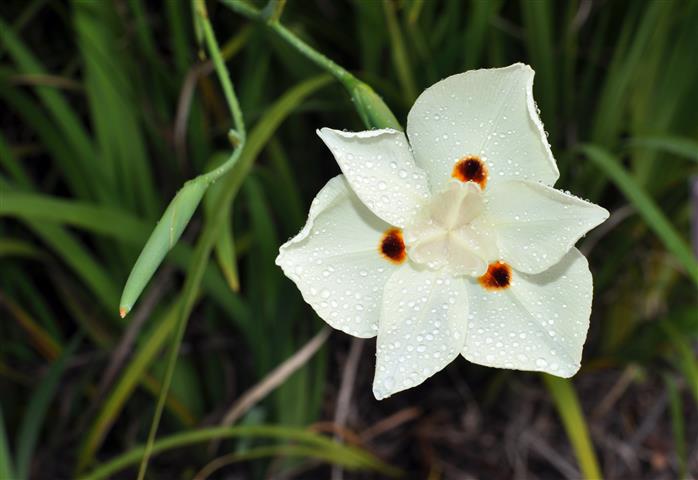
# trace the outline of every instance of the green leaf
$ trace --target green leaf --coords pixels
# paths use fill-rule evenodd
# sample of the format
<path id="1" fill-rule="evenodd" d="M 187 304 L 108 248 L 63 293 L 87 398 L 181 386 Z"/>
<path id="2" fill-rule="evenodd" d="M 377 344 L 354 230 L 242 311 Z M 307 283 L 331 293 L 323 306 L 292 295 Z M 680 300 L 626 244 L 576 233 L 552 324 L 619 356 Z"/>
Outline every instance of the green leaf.
<path id="1" fill-rule="evenodd" d="M 118 291 L 112 277 L 94 257 L 84 245 L 65 229 L 53 224 L 35 221 L 26 221 L 30 228 L 72 268 L 94 294 L 96 298 L 107 311 L 112 311 L 117 307 Z"/>
<path id="2" fill-rule="evenodd" d="M 76 350 L 81 340 L 80 336 L 76 336 L 49 369 L 45 377 L 32 395 L 31 400 L 24 414 L 17 439 L 16 470 L 18 479 L 29 479 L 32 455 L 42 427 L 46 419 L 48 408 L 55 395 L 59 385 L 59 381 L 65 370 L 68 361 Z"/>
<path id="3" fill-rule="evenodd" d="M 101 406 L 85 438 L 78 455 L 78 471 L 82 470 L 92 462 L 97 451 L 111 427 L 117 419 L 126 402 L 138 385 L 157 355 L 162 349 L 166 341 L 171 335 L 176 323 L 178 309 L 176 304 L 168 309 L 167 313 L 160 318 L 157 326 L 137 350 Z"/>
<path id="4" fill-rule="evenodd" d="M 73 112 L 65 98 L 55 88 L 44 86 L 37 86 L 35 90 L 38 96 L 44 104 L 51 115 L 58 130 L 62 132 L 65 140 L 71 145 L 78 154 L 75 161 L 81 164 L 84 173 L 89 171 L 96 175 L 99 165 L 93 161 L 95 157 L 93 146 L 88 135 L 77 114 Z M 36 57 L 32 54 L 15 34 L 13 30 L 4 20 L 0 19 L 0 40 L 17 65 L 19 71 L 25 74 L 45 74 L 45 70 Z"/>
<path id="5" fill-rule="evenodd" d="M 196 297 L 212 249 L 218 236 L 222 222 L 221 216 L 226 212 L 224 206 L 232 201 L 258 154 L 281 122 L 310 94 L 327 83 L 329 79 L 324 77 L 312 78 L 296 86 L 279 99 L 267 112 L 265 116 L 260 120 L 251 134 L 236 150 L 226 164 L 234 167 L 224 178 L 226 195 L 222 196 L 213 210 L 215 216 L 208 219 L 200 236 L 193 255 L 192 266 L 187 275 L 181 296 L 181 307 L 178 318 L 174 342 L 168 356 L 163 385 L 164 393 L 168 390 L 188 319 L 195 302 Z M 147 463 L 154 440 L 163 406 L 162 395 L 158 402 L 139 471 L 139 480 L 143 478 L 147 467 Z M 204 179 L 217 172 L 224 173 L 223 166 L 199 178 Z M 208 22 L 204 21 L 204 29 L 208 36 L 212 36 Z"/>
<path id="6" fill-rule="evenodd" d="M 44 254 L 38 248 L 26 242 L 19 240 L 8 238 L 0 238 L 0 257 L 14 257 L 37 258 L 42 256 Z"/>
<path id="7" fill-rule="evenodd" d="M 635 4 L 633 10 L 628 12 L 623 18 L 620 37 L 618 41 L 607 73 L 604 77 L 605 81 L 598 100 L 591 137 L 595 143 L 608 147 L 617 137 L 619 132 L 624 125 L 623 120 L 624 116 L 627 112 L 627 105 L 633 98 L 627 93 L 634 79 L 644 78 L 643 63 L 643 58 L 651 44 L 652 35 L 658 23 L 670 8 L 668 4 L 661 2 L 650 2 L 645 5 Z M 637 28 L 634 21 L 639 16 Z"/>
<path id="8" fill-rule="evenodd" d="M 30 180 L 23 168 L 12 153 L 8 144 L 2 135 L 0 135 L 0 163 L 15 181 L 16 182 L 21 185 L 26 186 L 30 185 Z"/>
<path id="9" fill-rule="evenodd" d="M 663 321 L 660 325 L 668 335 L 672 343 L 673 349 L 678 361 L 678 367 L 682 372 L 690 391 L 698 406 L 698 361 L 690 343 L 682 336 L 674 325 L 667 321 Z"/>
<path id="10" fill-rule="evenodd" d="M 130 311 L 140 294 L 167 254 L 177 242 L 199 204 L 209 184 L 202 176 L 185 183 L 170 203 L 143 248 L 126 282 L 119 304 L 119 312 L 122 318 Z"/>
<path id="11" fill-rule="evenodd" d="M 417 90 L 405 44 L 404 38 L 398 22 L 393 0 L 382 0 L 383 4 L 387 27 L 392 48 L 390 49 L 394 67 L 403 91 L 405 101 L 407 105 L 411 105 L 417 97 Z"/>
<path id="12" fill-rule="evenodd" d="M 562 420 L 568 437 L 575 451 L 583 477 L 587 479 L 601 479 L 602 477 L 597 458 L 592 445 L 587 426 L 576 392 L 570 380 L 553 376 L 548 374 L 542 374 L 542 378 L 552 398 L 556 408 Z"/>
<path id="13" fill-rule="evenodd" d="M 55 248 L 93 291 L 98 292 L 97 296 L 113 308 L 116 304 L 116 292 L 108 292 L 116 287 L 107 285 L 111 281 L 95 262 L 58 224 L 67 224 L 123 241 L 130 245 L 140 245 L 147 239 L 148 227 L 146 223 L 118 209 L 78 201 L 52 197 L 36 193 L 11 192 L 3 192 L 3 200 L 0 204 L 0 217 L 4 215 L 15 216 L 24 220 L 51 246 Z M 245 331 L 245 319 L 249 318 L 249 313 L 246 307 L 237 296 L 232 295 L 217 278 L 214 270 L 208 269 L 204 278 L 204 286 L 211 295 L 229 314 L 231 319 L 240 322 L 240 327 Z M 182 269 L 187 269 L 192 255 L 191 247 L 181 244 L 175 247 L 172 253 L 172 261 Z"/>
<path id="14" fill-rule="evenodd" d="M 0 216 L 12 216 L 46 225 L 59 224 L 66 224 L 109 236 L 124 241 L 134 238 L 142 237 L 147 224 L 122 210 L 75 200 L 49 196 L 44 194 L 16 191 L 3 192 L 3 200 L 0 204 Z"/>
<path id="15" fill-rule="evenodd" d="M 12 479 L 15 478 L 13 466 L 5 429 L 2 409 L 2 405 L 0 403 L 0 478 Z"/>
<path id="16" fill-rule="evenodd" d="M 73 0 L 72 8 L 77 44 L 82 58 L 84 82 L 91 113 L 90 117 L 97 141 L 99 154 L 98 163 L 102 165 L 111 184 L 112 190 L 120 192 L 121 205 L 128 205 L 129 210 L 143 213 L 152 218 L 156 213 L 156 199 L 154 186 L 147 155 L 141 116 L 142 108 L 136 95 L 137 83 L 130 81 L 129 76 L 132 72 L 127 53 L 121 44 L 123 33 L 119 30 L 118 13 L 113 3 Z M 136 15 L 137 32 L 142 34 L 142 15 Z M 149 66 L 154 63 L 151 56 Z M 132 6 L 138 6 L 136 1 Z"/>
<path id="17" fill-rule="evenodd" d="M 227 211 L 220 215 L 220 219 L 223 223 L 214 247 L 217 261 L 220 269 L 230 289 L 235 292 L 238 292 L 240 287 L 237 265 L 235 242 L 233 234 L 233 221 L 231 204 L 229 202 L 222 207 Z M 216 205 L 220 205 L 219 200 L 223 193 L 224 182 L 218 182 L 211 185 L 204 199 L 204 205 L 206 218 L 210 218 L 214 213 L 214 209 Z"/>
<path id="18" fill-rule="evenodd" d="M 228 286 L 235 292 L 239 292 L 240 286 L 237 265 L 235 245 L 233 231 L 233 226 L 231 208 L 229 203 L 225 217 L 225 223 L 221 226 L 221 230 L 216 241 L 215 250 L 217 260 L 222 273 L 227 282 Z"/>
<path id="19" fill-rule="evenodd" d="M 525 29 L 527 46 L 533 66 L 537 73 L 534 87 L 536 100 L 541 106 L 541 113 L 544 123 L 551 126 L 555 124 L 557 97 L 557 83 L 554 71 L 556 64 L 553 54 L 553 48 L 555 44 L 553 34 L 553 7 L 554 3 L 549 0 L 541 0 L 533 1 L 521 0 L 521 6 Z"/>
<path id="20" fill-rule="evenodd" d="M 669 399 L 669 409 L 671 421 L 675 452 L 679 466 L 678 478 L 688 478 L 687 474 L 687 458 L 686 453 L 687 451 L 685 439 L 685 426 L 684 428 L 685 417 L 683 411 L 683 404 L 680 393 L 673 378 L 667 375 L 665 378 L 665 382 Z"/>
<path id="21" fill-rule="evenodd" d="M 698 287 L 698 264 L 690 248 L 649 195 L 635 181 L 621 166 L 617 159 L 604 149 L 593 145 L 582 145 L 579 149 L 591 160 L 613 181 L 626 197 L 635 207 L 651 228 L 664 244 L 668 251 L 672 253 L 680 262 L 694 282 Z"/>
<path id="22" fill-rule="evenodd" d="M 658 136 L 654 137 L 637 137 L 633 138 L 628 141 L 628 146 L 637 149 L 647 148 L 659 150 L 678 156 L 683 157 L 698 162 L 698 142 L 692 139 L 676 136 Z"/>
<path id="23" fill-rule="evenodd" d="M 232 438 L 252 438 L 282 440 L 296 442 L 306 447 L 313 447 L 315 452 L 320 452 L 326 459 L 330 455 L 333 462 L 348 468 L 357 469 L 370 469 L 389 476 L 397 476 L 400 472 L 394 468 L 384 463 L 369 453 L 358 448 L 337 443 L 321 435 L 303 429 L 271 426 L 240 426 L 236 427 L 218 427 L 195 430 L 186 432 L 161 439 L 154 443 L 152 453 L 156 454 L 173 449 L 205 442 L 215 439 Z M 78 480 L 98 480 L 111 477 L 117 472 L 137 463 L 143 455 L 144 447 L 139 446 L 97 468 Z M 304 450 L 308 455 L 312 455 L 311 450 Z"/>

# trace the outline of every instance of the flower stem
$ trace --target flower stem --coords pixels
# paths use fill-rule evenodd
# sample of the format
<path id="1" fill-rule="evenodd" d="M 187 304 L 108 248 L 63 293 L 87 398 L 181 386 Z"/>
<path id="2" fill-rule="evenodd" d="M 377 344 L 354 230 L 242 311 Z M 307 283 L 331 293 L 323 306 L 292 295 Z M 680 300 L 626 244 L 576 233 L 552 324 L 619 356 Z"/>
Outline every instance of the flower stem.
<path id="1" fill-rule="evenodd" d="M 259 11 L 242 0 L 219 0 L 225 5 L 237 13 L 255 21 L 263 22 L 286 42 L 304 56 L 336 78 L 348 91 L 361 118 L 368 128 L 390 128 L 398 130 L 403 130 L 392 112 L 370 86 L 361 81 L 348 71 L 309 45 L 279 22 L 280 11 L 283 7 L 284 0 L 271 0 L 265 9 Z"/>
<path id="2" fill-rule="evenodd" d="M 262 10 L 262 14 L 264 18 L 266 18 L 268 23 L 278 22 L 281 16 L 287 0 L 269 0 L 267 6 Z"/>
<path id="3" fill-rule="evenodd" d="M 189 316 L 193 308 L 206 265 L 219 230 L 218 228 L 206 229 L 197 243 L 192 261 L 192 268 L 187 275 L 182 294 L 174 341 L 167 359 L 166 370 L 156 408 L 139 468 L 138 480 L 144 479 L 150 457 L 152 453 L 157 431 L 173 376 L 177 359 Z M 219 167 L 193 180 L 207 186 L 232 168 L 237 162 L 245 145 L 246 133 L 242 113 L 229 74 L 225 65 L 206 10 L 204 0 L 193 0 L 192 6 L 199 26 L 208 49 L 232 116 L 235 127 L 229 134 L 238 143 L 232 155 Z"/>
<path id="4" fill-rule="evenodd" d="M 285 27 L 278 21 L 280 16 L 270 15 L 265 15 L 265 13 L 272 5 L 282 3 L 274 0 L 263 10 L 258 10 L 248 4 L 242 0 L 221 0 L 222 3 L 230 8 L 237 13 L 252 20 L 266 23 L 266 25 L 300 53 L 323 69 L 330 73 L 347 88 L 354 87 L 359 80 L 345 69 L 327 57 L 310 46 Z"/>

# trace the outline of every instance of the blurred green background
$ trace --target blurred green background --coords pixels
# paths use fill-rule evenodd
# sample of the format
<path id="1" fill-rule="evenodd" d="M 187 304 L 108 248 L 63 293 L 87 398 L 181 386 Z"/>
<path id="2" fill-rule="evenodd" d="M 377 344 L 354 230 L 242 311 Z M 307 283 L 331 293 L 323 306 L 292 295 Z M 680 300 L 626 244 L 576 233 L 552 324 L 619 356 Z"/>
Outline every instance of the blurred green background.
<path id="1" fill-rule="evenodd" d="M 185 181 L 222 164 L 234 149 L 228 134 L 235 125 L 203 38 L 203 23 L 186 0 L 17 0 L 0 2 L 0 478 L 134 478 L 167 375 L 168 354 L 178 354 L 146 478 L 378 478 L 394 474 L 415 478 L 685 478 L 698 476 L 698 299 L 698 181 L 698 1 L 291 0 L 286 4 L 231 0 L 207 2 L 208 16 L 237 93 L 248 134 L 237 163 L 209 188 L 183 234 L 125 319 L 118 317 L 119 298 L 127 278 L 154 225 Z M 298 37 L 375 89 L 401 123 L 420 91 L 445 76 L 471 69 L 527 62 L 536 70 L 534 93 L 562 175 L 557 186 L 609 208 L 612 217 L 579 243 L 594 272 L 595 295 L 591 326 L 580 373 L 570 381 L 478 367 L 460 359 L 419 387 L 379 403 L 371 395 L 374 343 L 323 330 L 323 324 L 273 262 L 280 244 L 300 230 L 313 195 L 340 169 L 315 134 L 316 127 L 364 130 L 357 106 L 339 82 L 292 45 Z M 177 328 L 187 323 L 180 346 Z"/>

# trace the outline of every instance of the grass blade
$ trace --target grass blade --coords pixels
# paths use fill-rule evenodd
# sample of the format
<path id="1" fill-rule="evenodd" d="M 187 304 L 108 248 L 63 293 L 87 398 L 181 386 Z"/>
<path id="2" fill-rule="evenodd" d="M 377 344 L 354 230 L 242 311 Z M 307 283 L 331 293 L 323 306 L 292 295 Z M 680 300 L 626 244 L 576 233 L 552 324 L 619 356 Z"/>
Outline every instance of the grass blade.
<path id="1" fill-rule="evenodd" d="M 102 283 L 112 283 L 110 279 L 102 277 L 101 268 L 93 259 L 86 260 L 79 251 L 80 248 L 61 226 L 52 223 L 69 225 L 117 239 L 131 245 L 140 245 L 147 239 L 148 227 L 146 223 L 120 210 L 88 203 L 52 197 L 36 193 L 11 192 L 3 193 L 3 202 L 0 202 L 0 216 L 15 216 L 27 222 L 43 238 L 61 254 L 65 256 L 66 261 L 88 285 L 93 286 Z M 241 322 L 240 327 L 245 331 L 244 319 L 250 317 L 246 306 L 218 280 L 214 271 L 209 269 L 204 278 L 204 286 L 216 301 L 229 313 L 231 318 Z M 186 269 L 192 257 L 192 251 L 187 245 L 181 244 L 174 247 L 171 260 L 181 269 Z M 116 287 L 99 286 L 100 298 L 107 299 L 107 292 Z M 110 305 L 115 305 L 116 293 L 109 293 Z"/>
<path id="2" fill-rule="evenodd" d="M 147 157 L 140 112 L 134 89 L 136 85 L 129 82 L 128 76 L 131 70 L 120 44 L 120 33 L 117 29 L 116 12 L 113 4 L 109 2 L 90 2 L 82 0 L 74 0 L 72 6 L 77 42 L 84 63 L 84 82 L 91 112 L 92 125 L 98 142 L 99 160 L 105 170 L 114 190 L 122 193 L 120 197 L 121 203 L 129 205 L 129 210 L 141 212 L 152 218 L 156 213 L 155 191 Z M 138 28 L 138 34 L 143 30 Z"/>
<path id="3" fill-rule="evenodd" d="M 668 251 L 672 253 L 680 262 L 694 282 L 698 287 L 698 264 L 690 248 L 649 195 L 635 181 L 620 165 L 616 158 L 602 148 L 592 145 L 583 145 L 579 149 L 602 170 L 617 186 L 645 220 L 647 224 L 657 235 L 661 239 Z"/>
<path id="4" fill-rule="evenodd" d="M 227 209 L 220 217 L 224 223 L 221 227 L 221 231 L 214 247 L 217 261 L 221 272 L 226 280 L 229 288 L 234 292 L 238 292 L 240 287 L 236 257 L 235 243 L 233 233 L 233 221 L 231 204 L 229 203 L 223 207 Z M 204 206 L 206 218 L 209 218 L 215 214 L 213 210 L 219 203 L 220 196 L 224 194 L 223 189 L 223 183 L 212 184 L 204 200 Z"/>
<path id="5" fill-rule="evenodd" d="M 665 381 L 669 398 L 669 411 L 670 413 L 675 452 L 679 465 L 678 478 L 687 478 L 687 464 L 685 434 L 684 422 L 685 418 L 683 412 L 683 404 L 680 393 L 673 378 L 667 375 Z"/>
<path id="6" fill-rule="evenodd" d="M 119 313 L 122 318 L 129 312 L 145 287 L 167 254 L 177 242 L 199 204 L 209 184 L 202 176 L 187 182 L 177 193 L 158 222 L 135 263 L 125 284 L 119 305 Z"/>
<path id="7" fill-rule="evenodd" d="M 221 231 L 215 245 L 215 251 L 217 260 L 222 273 L 232 291 L 237 292 L 240 290 L 240 286 L 235 251 L 235 245 L 233 231 L 232 232 L 233 225 L 230 205 L 228 205 L 227 211 L 225 217 L 225 224 L 221 227 Z"/>
<path id="8" fill-rule="evenodd" d="M 26 222 L 47 245 L 58 253 L 65 263 L 73 269 L 82 279 L 102 305 L 108 310 L 113 311 L 117 304 L 118 291 L 110 275 L 86 248 L 71 234 L 65 229 L 57 225 L 34 221 Z"/>
<path id="9" fill-rule="evenodd" d="M 691 160 L 698 162 L 698 142 L 687 138 L 675 136 L 658 136 L 656 137 L 637 137 L 632 139 L 628 142 L 628 146 L 632 148 L 648 148 L 655 149 Z"/>
<path id="10" fill-rule="evenodd" d="M 58 359 L 52 364 L 44 379 L 34 393 L 23 417 L 17 440 L 16 467 L 17 478 L 24 479 L 29 478 L 32 455 L 42 426 L 46 418 L 48 408 L 55 395 L 58 388 L 60 378 L 63 374 L 67 365 L 67 360 L 72 357 L 80 342 L 81 338 L 77 336 L 62 353 Z"/>
<path id="11" fill-rule="evenodd" d="M 671 340 L 673 346 L 677 357 L 677 363 L 679 368 L 682 372 L 691 393 L 698 405 L 698 362 L 690 344 L 670 322 L 664 321 L 661 326 Z"/>
<path id="12" fill-rule="evenodd" d="M 235 130 L 229 131 L 229 137 L 236 139 L 237 145 L 232 155 L 220 166 L 185 183 L 171 202 L 146 243 L 134 266 L 123 290 L 118 313 L 123 317 L 128 313 L 168 251 L 175 245 L 200 202 L 203 195 L 210 185 L 234 167 L 238 160 L 246 139 L 246 131 L 238 101 L 208 17 L 204 0 L 193 0 L 192 5 L 195 15 L 195 23 L 201 28 L 206 40 L 209 52 L 223 90 L 224 96 L 234 121 Z"/>
<path id="13" fill-rule="evenodd" d="M 400 472 L 384 463 L 369 453 L 357 448 L 337 443 L 321 435 L 303 429 L 271 426 L 239 426 L 237 427 L 218 427 L 195 430 L 175 435 L 158 440 L 153 446 L 152 453 L 156 454 L 173 449 L 205 442 L 216 439 L 235 438 L 253 438 L 292 441 L 310 447 L 315 447 L 316 451 L 321 449 L 336 455 L 337 460 L 353 465 L 357 468 L 365 468 L 374 470 L 386 475 L 395 476 Z M 115 473 L 137 463 L 142 456 L 145 447 L 139 446 L 101 466 L 79 480 L 98 480 L 111 477 Z"/>
<path id="14" fill-rule="evenodd" d="M 212 228 L 204 229 L 197 243 L 192 260 L 192 266 L 186 276 L 181 298 L 181 302 L 177 317 L 175 338 L 166 360 L 162 391 L 158 399 L 138 473 L 138 480 L 144 479 L 165 403 L 171 384 L 176 364 L 189 316 L 194 305 L 213 245 L 220 231 L 220 222 L 215 222 Z M 233 119 L 236 130 L 229 130 L 229 138 L 233 139 L 237 145 L 233 153 L 224 164 L 187 184 L 203 186 L 195 205 L 182 205 L 189 210 L 189 218 L 200 201 L 203 193 L 213 181 L 226 174 L 237 164 L 246 144 L 246 129 L 235 91 L 229 74 L 221 56 L 220 49 L 211 25 L 204 0 L 193 0 L 191 5 L 195 15 L 195 23 L 203 34 L 207 48 L 215 67 L 216 72 Z M 141 287 L 133 297 L 126 297 L 126 301 L 131 302 L 130 307 L 140 293 Z M 126 311 L 122 303 L 120 309 L 121 316 L 125 315 Z M 147 244 L 139 259 L 147 252 Z M 127 295 L 128 281 L 123 294 Z M 235 169 L 230 174 L 235 176 Z M 171 239 L 170 248 L 174 245 Z"/>
<path id="15" fill-rule="evenodd" d="M 0 478 L 4 478 L 11 479 L 15 478 L 13 466 L 5 429 L 3 412 L 2 411 L 2 406 L 0 403 Z"/>
<path id="16" fill-rule="evenodd" d="M 391 0 L 383 0 L 384 9 L 387 27 L 391 44 L 391 50 L 394 67 L 397 73 L 400 84 L 402 88 L 406 105 L 411 105 L 417 97 L 417 90 L 412 70 L 407 53 L 403 36 L 399 24 L 395 10 L 395 3 Z"/>
<path id="17" fill-rule="evenodd" d="M 35 246 L 23 241 L 9 238 L 0 238 L 0 257 L 13 257 L 38 258 L 43 257 L 43 252 L 35 247 Z"/>
<path id="18" fill-rule="evenodd" d="M 10 312 L 22 329 L 26 332 L 37 351 L 41 353 L 44 358 L 51 360 L 55 359 L 60 355 L 61 348 L 57 341 L 43 328 L 19 305 L 11 299 L 0 293 L 0 304 L 4 304 L 5 308 Z"/>
<path id="19" fill-rule="evenodd" d="M 572 445 L 578 460 L 583 477 L 587 479 L 601 479 L 602 477 L 598 462 L 592 444 L 582 410 L 574 388 L 570 380 L 543 374 L 542 377 L 562 420 L 568 437 Z"/>
<path id="20" fill-rule="evenodd" d="M 553 55 L 554 36 L 553 31 L 553 11 L 555 3 L 549 0 L 531 1 L 522 0 L 521 5 L 522 13 L 526 35 L 527 46 L 534 68 L 537 72 L 536 81 L 534 87 L 541 106 L 541 114 L 546 125 L 555 125 L 554 119 L 556 114 L 556 104 L 557 97 L 556 88 L 557 84 L 554 72 L 555 63 Z"/>
<path id="21" fill-rule="evenodd" d="M 121 210 L 85 202 L 49 196 L 39 193 L 9 191 L 3 193 L 3 201 L 0 205 L 0 216 L 12 216 L 27 221 L 41 221 L 41 224 L 65 224 L 84 229 L 96 233 L 106 235 L 124 241 L 136 237 L 140 240 L 145 232 L 146 223 Z"/>
<path id="22" fill-rule="evenodd" d="M 221 198 L 222 203 L 213 210 L 216 216 L 207 221 L 197 244 L 191 263 L 192 267 L 186 278 L 182 294 L 182 304 L 175 339 L 168 361 L 163 388 L 167 391 L 183 336 L 189 314 L 193 307 L 196 294 L 211 251 L 218 236 L 221 222 L 217 216 L 225 214 L 224 205 L 230 203 L 247 175 L 258 154 L 281 122 L 309 95 L 329 82 L 328 76 L 320 76 L 303 82 L 291 90 L 277 101 L 260 121 L 250 135 L 243 148 L 236 149 L 228 163 L 236 165 L 224 181 L 226 195 Z M 162 402 L 158 402 L 154 421 L 147 445 L 152 445 L 156 428 L 162 408 Z M 149 453 L 146 449 L 139 476 L 143 474 Z"/>
<path id="23" fill-rule="evenodd" d="M 78 116 L 72 111 L 64 97 L 53 88 L 44 86 L 36 86 L 36 92 L 52 116 L 58 129 L 62 132 L 66 141 L 74 148 L 79 155 L 73 160 L 80 163 L 84 173 L 89 172 L 95 173 L 95 168 L 99 166 L 92 161 L 95 157 L 93 146 L 87 133 Z M 18 66 L 19 71 L 25 74 L 42 74 L 47 73 L 43 67 L 14 33 L 12 28 L 0 18 L 0 41 Z"/>
<path id="24" fill-rule="evenodd" d="M 142 377 L 147 371 L 157 355 L 161 350 L 167 339 L 171 337 L 176 322 L 178 309 L 176 303 L 160 320 L 157 326 L 134 355 L 127 367 L 123 370 L 122 374 L 102 405 L 86 436 L 78 455 L 78 472 L 82 470 L 93 461 L 96 452 L 131 394 L 136 388 Z"/>

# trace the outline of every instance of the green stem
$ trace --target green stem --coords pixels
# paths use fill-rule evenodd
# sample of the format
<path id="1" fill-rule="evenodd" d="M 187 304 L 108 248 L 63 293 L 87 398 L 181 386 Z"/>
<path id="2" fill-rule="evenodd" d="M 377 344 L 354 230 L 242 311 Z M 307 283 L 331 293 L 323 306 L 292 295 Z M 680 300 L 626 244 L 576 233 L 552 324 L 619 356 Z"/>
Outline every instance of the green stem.
<path id="1" fill-rule="evenodd" d="M 331 74 L 347 88 L 352 88 L 360 81 L 348 71 L 310 46 L 281 24 L 273 15 L 269 16 L 265 15 L 264 10 L 258 10 L 241 0 L 221 0 L 222 3 L 230 8 L 237 13 L 252 20 L 266 23 L 266 25 L 300 53 L 323 69 Z"/>
<path id="2" fill-rule="evenodd" d="M 262 14 L 270 23 L 277 22 L 280 18 L 282 14 L 284 8 L 286 4 L 286 0 L 269 0 L 267 5 L 262 12 Z"/>
<path id="3" fill-rule="evenodd" d="M 155 439 L 167 396 L 173 377 L 177 359 L 188 321 L 189 316 L 193 308 L 207 263 L 219 231 L 218 225 L 213 228 L 205 229 L 196 246 L 192 261 L 192 268 L 186 276 L 174 342 L 167 358 L 166 370 L 161 391 L 139 468 L 138 480 L 143 480 L 147 469 L 149 459 L 152 453 Z M 203 0 L 195 0 L 194 9 L 198 17 L 204 37 L 221 84 L 236 127 L 236 135 L 240 143 L 233 153 L 223 165 L 200 177 L 196 180 L 209 184 L 217 179 L 233 167 L 237 162 L 244 148 L 246 136 L 246 132 L 241 110 L 228 72 L 223 61 L 218 43 L 213 32 Z"/>
<path id="4" fill-rule="evenodd" d="M 166 370 L 160 395 L 139 470 L 138 480 L 143 480 L 146 471 L 149 458 L 152 453 L 153 446 L 159 423 L 173 376 L 179 352 L 189 318 L 194 305 L 207 263 L 219 231 L 218 226 L 206 230 L 197 243 L 192 261 L 192 270 L 187 274 L 182 294 L 182 302 L 177 322 L 177 329 L 173 344 L 168 356 Z M 236 153 L 241 151 L 237 149 Z"/>
<path id="5" fill-rule="evenodd" d="M 242 0 L 219 0 L 225 5 L 237 13 L 250 19 L 264 23 L 292 47 L 315 64 L 332 75 L 346 88 L 354 103 L 355 108 L 367 128 L 387 128 L 402 130 L 401 126 L 392 112 L 385 104 L 379 95 L 369 86 L 339 65 L 313 48 L 278 22 L 278 17 L 267 12 L 273 3 L 263 10 L 259 11 Z"/>
<path id="6" fill-rule="evenodd" d="M 219 45 L 212 28 L 205 5 L 204 0 L 195 0 L 195 12 L 200 23 L 206 44 L 219 80 L 223 89 L 224 95 L 233 119 L 235 129 L 233 134 L 236 138 L 237 142 L 240 146 L 244 144 L 246 137 L 246 131 L 240 106 L 227 69 L 224 62 Z M 202 178 L 209 183 L 214 181 L 231 169 L 235 162 L 232 155 L 228 161 L 224 162 L 221 166 L 203 175 Z"/>

